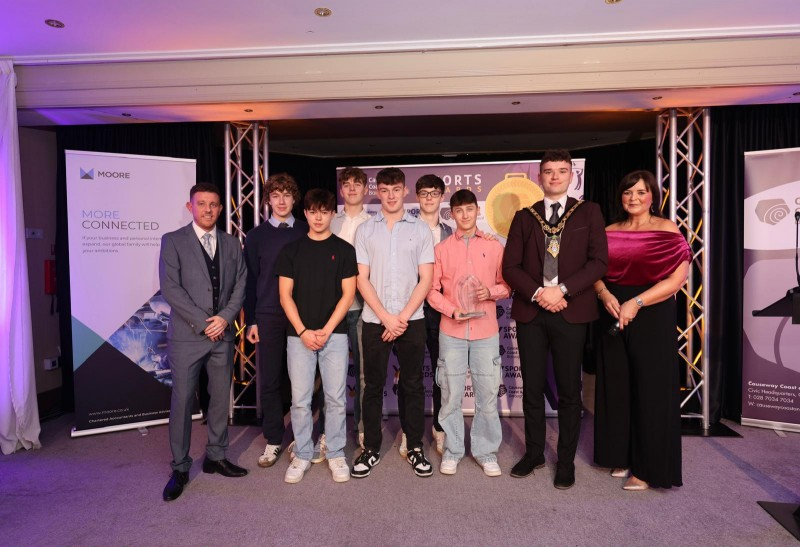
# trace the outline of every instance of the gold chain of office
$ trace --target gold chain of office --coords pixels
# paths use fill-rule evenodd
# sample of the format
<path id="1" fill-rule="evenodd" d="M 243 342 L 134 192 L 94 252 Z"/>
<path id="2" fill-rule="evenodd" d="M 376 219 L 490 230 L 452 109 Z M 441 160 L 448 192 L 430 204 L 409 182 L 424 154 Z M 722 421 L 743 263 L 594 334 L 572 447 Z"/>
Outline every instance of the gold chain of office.
<path id="1" fill-rule="evenodd" d="M 573 213 L 584 201 L 577 201 L 561 218 L 559 222 L 556 226 L 552 226 L 547 222 L 534 210 L 533 206 L 528 207 L 529 210 L 540 224 L 544 234 L 547 245 L 547 252 L 556 259 L 560 251 L 560 237 L 566 222 Z"/>

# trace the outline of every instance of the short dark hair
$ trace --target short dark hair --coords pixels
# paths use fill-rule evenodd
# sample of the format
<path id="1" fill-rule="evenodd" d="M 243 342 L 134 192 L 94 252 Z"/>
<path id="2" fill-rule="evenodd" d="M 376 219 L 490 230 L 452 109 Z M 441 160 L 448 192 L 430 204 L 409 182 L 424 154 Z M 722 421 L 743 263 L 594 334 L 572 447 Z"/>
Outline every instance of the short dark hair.
<path id="1" fill-rule="evenodd" d="M 476 195 L 471 191 L 466 189 L 462 189 L 457 191 L 451 196 L 450 201 L 450 206 L 451 210 L 456 207 L 464 205 L 473 204 L 477 205 L 478 201 Z"/>
<path id="2" fill-rule="evenodd" d="M 654 175 L 650 171 L 644 170 L 636 170 L 624 176 L 617 188 L 615 200 L 615 221 L 620 222 L 625 220 L 629 217 L 627 213 L 622 207 L 621 200 L 624 192 L 635 185 L 642 180 L 652 196 L 652 201 L 650 214 L 657 217 L 663 217 L 661 210 L 661 192 Z"/>
<path id="3" fill-rule="evenodd" d="M 274 192 L 290 192 L 295 202 L 296 203 L 300 201 L 300 193 L 299 188 L 294 178 L 285 172 L 272 175 L 266 180 L 263 200 L 268 201 L 270 194 Z"/>
<path id="4" fill-rule="evenodd" d="M 569 163 L 571 167 L 572 159 L 570 153 L 564 149 L 553 149 L 545 151 L 545 152 L 540 162 L 540 173 L 545 163 L 550 162 L 559 162 L 563 161 Z"/>
<path id="5" fill-rule="evenodd" d="M 376 179 L 377 184 L 389 185 L 402 184 L 405 186 L 405 174 L 401 169 L 394 167 L 381 169 L 377 174 Z"/>
<path id="6" fill-rule="evenodd" d="M 337 179 L 338 184 L 340 186 L 345 182 L 352 178 L 355 182 L 359 182 L 366 186 L 367 184 L 368 178 L 365 172 L 361 168 L 357 167 L 346 167 L 339 172 Z"/>
<path id="7" fill-rule="evenodd" d="M 306 192 L 304 199 L 304 210 L 322 210 L 334 212 L 336 211 L 336 199 L 333 193 L 325 189 L 315 188 Z"/>
<path id="8" fill-rule="evenodd" d="M 443 180 L 439 177 L 433 174 L 426 174 L 421 177 L 417 180 L 415 189 L 416 193 L 425 188 L 433 188 L 440 191 L 440 192 L 444 193 L 445 189 L 445 185 Z"/>
<path id="9" fill-rule="evenodd" d="M 204 182 L 200 182 L 191 187 L 189 195 L 190 201 L 196 193 L 201 192 L 213 193 L 217 195 L 222 203 L 222 195 L 216 185 L 209 183 Z"/>

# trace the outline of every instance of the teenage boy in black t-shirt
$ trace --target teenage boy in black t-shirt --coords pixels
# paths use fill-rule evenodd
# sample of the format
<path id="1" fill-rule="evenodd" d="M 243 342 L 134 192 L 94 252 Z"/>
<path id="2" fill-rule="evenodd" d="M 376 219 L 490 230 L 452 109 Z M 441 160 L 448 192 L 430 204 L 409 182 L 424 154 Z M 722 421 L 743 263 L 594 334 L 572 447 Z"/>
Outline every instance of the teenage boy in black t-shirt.
<path id="1" fill-rule="evenodd" d="M 328 464 L 335 482 L 344 482 L 350 479 L 349 467 L 344 457 L 346 438 L 346 384 L 348 364 L 348 350 L 347 327 L 343 320 L 355 297 L 357 268 L 355 249 L 350 244 L 331 233 L 330 226 L 336 207 L 334 195 L 327 190 L 315 189 L 307 193 L 304 200 L 304 212 L 310 228 L 307 236 L 286 245 L 279 255 L 276 270 L 279 280 L 280 303 L 289 321 L 287 347 L 288 367 L 292 391 L 291 419 L 295 440 L 295 456 L 285 474 L 286 483 L 298 483 L 310 466 L 313 453 L 311 403 L 318 361 L 325 399 L 325 432 Z"/>

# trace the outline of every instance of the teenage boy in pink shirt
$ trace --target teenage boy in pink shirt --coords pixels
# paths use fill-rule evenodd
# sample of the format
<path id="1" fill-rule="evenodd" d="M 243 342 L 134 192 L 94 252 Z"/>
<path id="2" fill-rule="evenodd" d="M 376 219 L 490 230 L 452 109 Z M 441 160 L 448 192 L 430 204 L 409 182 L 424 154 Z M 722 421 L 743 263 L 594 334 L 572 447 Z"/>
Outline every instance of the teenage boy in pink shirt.
<path id="1" fill-rule="evenodd" d="M 471 430 L 472 455 L 488 477 L 502 474 L 495 455 L 503 438 L 497 407 L 497 397 L 501 374 L 498 327 L 494 301 L 509 297 L 511 291 L 502 277 L 503 246 L 496 240 L 487 240 L 482 232 L 476 228 L 479 209 L 476 196 L 470 190 L 458 190 L 450 198 L 451 214 L 457 225 L 457 232 L 433 248 L 435 256 L 433 283 L 427 298 L 432 307 L 442 313 L 439 340 L 440 352 L 436 374 L 436 381 L 442 391 L 442 406 L 439 416 L 439 422 L 445 432 L 444 453 L 439 472 L 449 475 L 455 474 L 459 462 L 465 454 L 462 403 L 467 370 L 470 370 L 475 401 L 475 413 Z"/>

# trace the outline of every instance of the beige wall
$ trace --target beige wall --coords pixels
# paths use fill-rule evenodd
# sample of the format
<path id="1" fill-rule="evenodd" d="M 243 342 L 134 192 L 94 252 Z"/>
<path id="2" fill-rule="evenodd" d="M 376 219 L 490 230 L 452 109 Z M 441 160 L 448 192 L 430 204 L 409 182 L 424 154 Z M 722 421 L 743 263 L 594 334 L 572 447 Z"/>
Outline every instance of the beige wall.
<path id="1" fill-rule="evenodd" d="M 56 217 L 56 189 L 57 151 L 56 136 L 54 132 L 19 128 L 23 203 L 25 227 L 43 229 L 43 239 L 27 239 L 26 243 L 30 289 L 35 371 L 37 394 L 61 387 L 61 369 L 44 370 L 43 359 L 57 357 L 59 353 L 59 329 L 57 313 L 51 313 L 51 296 L 44 295 L 44 260 L 55 258 L 50 252 L 55 243 Z"/>

